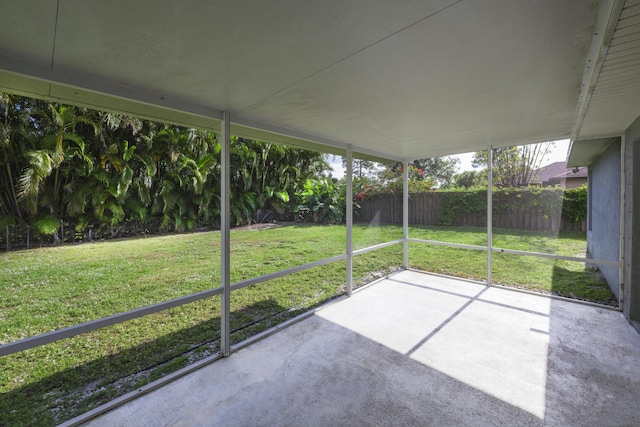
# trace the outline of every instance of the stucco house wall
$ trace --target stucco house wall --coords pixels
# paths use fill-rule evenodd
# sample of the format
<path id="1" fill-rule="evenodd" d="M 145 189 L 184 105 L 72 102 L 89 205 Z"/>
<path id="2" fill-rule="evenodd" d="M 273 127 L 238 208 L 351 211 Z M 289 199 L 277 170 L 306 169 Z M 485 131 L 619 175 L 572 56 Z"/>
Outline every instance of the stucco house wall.
<path id="1" fill-rule="evenodd" d="M 640 333 L 640 116 L 638 116 L 619 138 L 607 137 L 589 142 L 573 144 L 567 164 L 571 166 L 585 165 L 589 167 L 588 184 L 587 249 L 594 259 L 615 260 L 622 259 L 624 276 L 619 278 L 620 270 L 616 267 L 600 265 L 599 268 L 612 290 L 621 301 L 624 315 Z M 603 150 L 599 144 L 612 140 Z M 620 240 L 621 230 L 621 219 L 623 226 L 623 241 Z M 624 208 L 621 212 L 621 198 L 624 203 Z M 622 257 L 619 257 L 622 242 Z"/>
<path id="2" fill-rule="evenodd" d="M 621 182 L 620 170 L 621 166 L 620 149 L 620 142 L 614 142 L 604 152 L 589 168 L 588 179 L 589 196 L 588 201 L 587 232 L 587 248 L 590 256 L 596 259 L 601 259 L 615 261 L 619 260 L 620 240 L 620 204 Z M 620 280 L 618 267 L 612 266 L 600 265 L 599 269 L 617 298 L 618 297 Z"/>
<path id="3" fill-rule="evenodd" d="M 623 308 L 625 315 L 640 333 L 640 205 L 640 115 L 626 131 L 624 136 L 625 152 L 625 205 L 624 218 L 625 230 L 624 253 L 625 274 L 624 281 L 625 289 L 623 303 Z"/>

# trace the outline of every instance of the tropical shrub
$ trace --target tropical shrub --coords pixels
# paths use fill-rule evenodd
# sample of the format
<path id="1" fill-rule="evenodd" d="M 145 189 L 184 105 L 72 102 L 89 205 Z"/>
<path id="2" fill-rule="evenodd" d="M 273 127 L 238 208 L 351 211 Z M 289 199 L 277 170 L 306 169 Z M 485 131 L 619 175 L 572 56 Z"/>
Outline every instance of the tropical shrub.
<path id="1" fill-rule="evenodd" d="M 346 206 L 344 192 L 340 185 L 329 178 L 322 178 L 318 179 L 310 179 L 306 181 L 302 190 L 298 192 L 296 196 L 299 201 L 299 203 L 295 209 L 296 219 L 300 221 L 321 223 L 324 224 L 338 224 L 343 222 L 345 207 Z"/>

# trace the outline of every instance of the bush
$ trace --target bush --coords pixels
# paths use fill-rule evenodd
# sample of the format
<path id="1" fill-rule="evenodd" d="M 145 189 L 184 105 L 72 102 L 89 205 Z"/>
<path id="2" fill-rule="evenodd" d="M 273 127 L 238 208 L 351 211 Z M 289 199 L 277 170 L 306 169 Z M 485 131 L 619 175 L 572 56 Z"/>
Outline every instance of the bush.
<path id="1" fill-rule="evenodd" d="M 563 219 L 576 222 L 586 219 L 587 211 L 587 185 L 572 189 L 564 189 L 560 187 L 510 187 L 494 189 L 493 194 L 493 214 L 497 215 L 506 212 L 525 212 L 533 210 L 544 216 L 549 216 L 561 210 Z M 440 219 L 441 225 L 449 225 L 464 214 L 471 214 L 486 213 L 487 203 L 487 189 L 458 190 L 438 191 L 447 195 L 443 199 Z"/>
<path id="2" fill-rule="evenodd" d="M 328 178 L 307 180 L 304 185 L 303 190 L 297 193 L 296 197 L 299 201 L 298 205 L 295 209 L 296 219 L 300 221 L 321 223 L 324 224 L 339 224 L 343 222 L 345 207 L 345 191 L 339 184 Z"/>

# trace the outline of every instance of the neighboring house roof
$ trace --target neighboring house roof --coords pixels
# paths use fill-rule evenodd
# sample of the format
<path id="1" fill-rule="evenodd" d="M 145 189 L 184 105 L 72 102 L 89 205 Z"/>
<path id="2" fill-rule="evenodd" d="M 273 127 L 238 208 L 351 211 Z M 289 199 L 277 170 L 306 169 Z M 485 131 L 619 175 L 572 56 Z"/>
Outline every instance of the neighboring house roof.
<path id="1" fill-rule="evenodd" d="M 560 181 L 566 179 L 583 178 L 587 178 L 587 167 L 581 167 L 577 168 L 577 172 L 573 172 L 575 168 L 567 168 L 564 160 L 559 162 L 555 162 L 540 168 L 532 173 L 531 184 L 542 184 Z"/>

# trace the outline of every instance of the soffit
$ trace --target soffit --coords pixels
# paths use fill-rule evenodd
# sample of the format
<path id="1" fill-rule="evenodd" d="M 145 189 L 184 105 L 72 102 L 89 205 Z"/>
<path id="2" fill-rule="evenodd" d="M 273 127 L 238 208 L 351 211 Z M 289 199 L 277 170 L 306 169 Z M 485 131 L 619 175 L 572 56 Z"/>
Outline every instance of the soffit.
<path id="1" fill-rule="evenodd" d="M 620 141 L 620 137 L 611 137 L 607 138 L 601 138 L 586 140 L 572 141 L 566 163 L 567 167 L 589 166 L 603 154 L 604 152 L 612 143 Z"/>
<path id="2" fill-rule="evenodd" d="M 574 139 L 591 139 L 595 137 L 606 135 L 621 135 L 627 128 L 640 114 L 640 0 L 626 0 L 617 2 L 618 6 L 610 18 L 607 38 L 604 42 L 600 57 L 594 58 L 593 65 L 596 71 L 592 79 L 591 86 L 588 91 L 584 109 L 584 118 L 575 131 Z"/>

